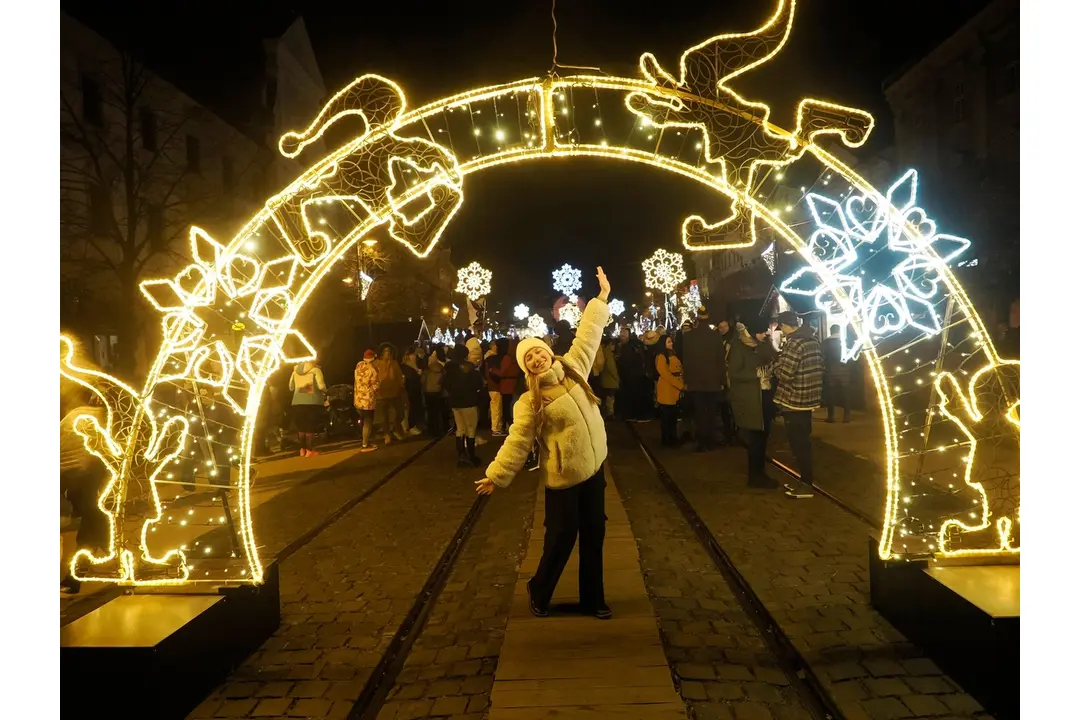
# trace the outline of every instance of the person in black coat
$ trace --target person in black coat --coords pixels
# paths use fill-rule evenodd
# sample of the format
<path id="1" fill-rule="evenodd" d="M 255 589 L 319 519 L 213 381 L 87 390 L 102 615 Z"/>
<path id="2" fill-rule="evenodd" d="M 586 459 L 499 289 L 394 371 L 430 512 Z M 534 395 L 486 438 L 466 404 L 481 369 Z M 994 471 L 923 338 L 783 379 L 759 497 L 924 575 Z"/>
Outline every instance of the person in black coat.
<path id="1" fill-rule="evenodd" d="M 453 362 L 447 365 L 445 379 L 445 387 L 453 414 L 456 428 L 456 439 L 459 459 L 457 465 L 478 467 L 481 463 L 476 453 L 476 432 L 479 419 L 479 409 L 486 385 L 483 375 L 468 359 L 468 350 L 463 346 L 455 346 L 453 353 Z"/>

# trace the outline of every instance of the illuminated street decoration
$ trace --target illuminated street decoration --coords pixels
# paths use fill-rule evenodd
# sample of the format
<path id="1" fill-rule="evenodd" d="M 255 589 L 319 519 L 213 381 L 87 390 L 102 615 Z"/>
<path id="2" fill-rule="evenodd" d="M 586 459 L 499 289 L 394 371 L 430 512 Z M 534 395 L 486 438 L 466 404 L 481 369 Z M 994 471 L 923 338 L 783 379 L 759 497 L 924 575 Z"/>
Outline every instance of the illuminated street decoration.
<path id="1" fill-rule="evenodd" d="M 515 319 L 520 320 L 526 320 L 529 316 L 529 308 L 524 304 L 518 304 L 514 309 L 514 315 Z"/>
<path id="2" fill-rule="evenodd" d="M 568 322 L 572 328 L 576 328 L 583 314 L 576 301 L 571 301 L 561 306 L 558 312 L 558 316 L 559 320 L 564 320 Z"/>
<path id="3" fill-rule="evenodd" d="M 770 243 L 770 245 L 760 254 L 765 263 L 771 275 L 776 275 L 776 262 L 777 260 L 775 243 Z"/>
<path id="4" fill-rule="evenodd" d="M 484 268 L 474 261 L 467 266 L 458 270 L 458 284 L 455 291 L 465 295 L 473 302 L 491 293 L 491 286 L 492 272 Z"/>
<path id="5" fill-rule="evenodd" d="M 524 335 L 525 336 L 538 337 L 545 337 L 548 333 L 548 328 L 543 317 L 534 313 L 528 320 L 528 328 Z"/>
<path id="6" fill-rule="evenodd" d="M 657 249 L 652 255 L 641 264 L 645 274 L 645 286 L 650 289 L 657 290 L 665 294 L 670 294 L 687 279 L 683 266 L 683 259 L 681 254 L 669 252 L 663 249 Z"/>
<path id="7" fill-rule="evenodd" d="M 562 267 L 552 272 L 553 282 L 553 289 L 568 297 L 573 295 L 582 288 L 581 271 L 565 263 Z"/>
<path id="8" fill-rule="evenodd" d="M 365 300 L 373 282 L 373 279 L 365 273 L 361 271 L 359 275 L 361 292 L 360 296 L 361 300 Z"/>
<path id="9" fill-rule="evenodd" d="M 841 312 L 840 303 L 830 290 L 834 287 L 844 288 L 851 307 L 859 317 L 870 339 L 899 332 L 911 327 L 932 336 L 942 331 L 942 320 L 935 305 L 942 291 L 941 270 L 971 246 L 969 240 L 937 232 L 936 225 L 916 203 L 917 173 L 910 169 L 889 190 L 883 203 L 865 195 L 849 198 L 844 203 L 815 193 L 807 194 L 806 200 L 816 227 L 804 252 L 813 254 L 820 265 L 817 269 L 802 267 L 780 285 L 780 291 L 814 297 L 818 307 L 831 313 Z M 867 339 L 856 337 L 849 342 L 850 322 L 842 325 L 844 362 L 856 358 Z M 872 262 L 876 266 L 885 265 L 870 278 L 861 267 Z"/>
<path id="10" fill-rule="evenodd" d="M 620 300 L 612 298 L 608 303 L 609 312 L 613 318 L 622 315 L 625 311 L 625 304 Z"/>
<path id="11" fill-rule="evenodd" d="M 793 131 L 771 122 L 767 103 L 742 98 L 730 84 L 779 53 L 791 32 L 795 2 L 780 0 L 772 17 L 755 31 L 713 36 L 683 53 L 676 73 L 666 72 L 649 52 L 640 57 L 641 79 L 593 75 L 537 78 L 472 90 L 408 111 L 403 90 L 388 78 L 365 74 L 333 97 L 309 126 L 281 137 L 282 154 L 295 158 L 344 116 L 360 120 L 360 132 L 322 158 L 276 195 L 231 239 L 220 242 L 196 227 L 190 233 L 192 263 L 172 276 L 144 281 L 141 291 L 160 316 L 163 341 L 140 388 L 88 370 L 61 341 L 61 375 L 91 388 L 105 402 L 107 421 L 99 427 L 82 418 L 76 429 L 113 477 L 99 502 L 113 533 L 104 554 L 80 553 L 72 564 L 73 576 L 128 585 L 191 582 L 261 583 L 263 568 L 251 516 L 252 451 L 262 398 L 275 370 L 315 358 L 316 352 L 294 325 L 300 311 L 323 279 L 358 241 L 382 229 L 420 258 L 429 255 L 463 201 L 463 177 L 502 165 L 549 158 L 602 158 L 666 171 L 710 189 L 730 210 L 689 216 L 682 223 L 682 245 L 692 251 L 754 246 L 761 231 L 798 254 L 811 269 L 786 286 L 809 293 L 844 321 L 845 356 L 864 358 L 881 407 L 887 491 L 878 553 L 885 558 L 964 554 L 1004 555 L 1018 551 L 1019 506 L 1017 366 L 1003 361 L 948 264 L 968 243 L 939 232 L 915 205 L 915 174 L 908 174 L 884 196 L 817 141 L 834 135 L 850 149 L 864 144 L 874 125 L 864 111 L 806 97 L 798 104 Z M 812 188 L 814 222 L 789 226 L 756 197 L 766 175 L 799 161 L 855 189 L 842 203 Z M 962 387 L 979 377 L 976 400 L 958 404 L 946 374 Z M 174 504 L 186 483 L 211 490 L 183 507 Z M 580 271 L 555 289 L 570 296 L 580 290 Z M 652 327 L 653 319 L 638 317 L 632 325 L 639 334 Z M 544 319 L 533 314 L 529 332 L 545 334 Z M 203 533 L 180 533 L 193 516 Z M 206 538 L 228 528 L 226 541 Z"/>

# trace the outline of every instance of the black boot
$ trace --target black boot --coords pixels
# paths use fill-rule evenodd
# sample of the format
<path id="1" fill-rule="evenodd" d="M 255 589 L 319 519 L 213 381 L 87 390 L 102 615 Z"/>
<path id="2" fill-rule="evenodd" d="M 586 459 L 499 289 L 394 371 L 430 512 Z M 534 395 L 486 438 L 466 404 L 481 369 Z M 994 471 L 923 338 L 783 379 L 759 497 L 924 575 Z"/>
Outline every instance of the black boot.
<path id="1" fill-rule="evenodd" d="M 456 445 L 458 453 L 457 467 L 466 467 L 470 465 L 470 461 L 466 452 L 466 439 L 462 436 L 456 436 Z"/>
<path id="2" fill-rule="evenodd" d="M 476 437 L 466 438 L 467 457 L 473 467 L 478 467 L 481 465 L 481 461 L 476 453 Z"/>

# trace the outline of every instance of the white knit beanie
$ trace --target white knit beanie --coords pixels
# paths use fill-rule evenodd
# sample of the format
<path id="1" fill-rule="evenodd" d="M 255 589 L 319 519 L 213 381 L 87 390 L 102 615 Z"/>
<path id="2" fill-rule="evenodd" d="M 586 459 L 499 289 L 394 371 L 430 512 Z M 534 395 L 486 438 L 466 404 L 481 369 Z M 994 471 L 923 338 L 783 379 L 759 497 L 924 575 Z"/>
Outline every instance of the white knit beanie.
<path id="1" fill-rule="evenodd" d="M 518 364 L 522 371 L 528 372 L 525 363 L 525 356 L 531 349 L 540 348 L 548 352 L 548 354 L 554 357 L 550 347 L 546 343 L 539 339 L 534 337 L 529 337 L 520 341 L 516 349 L 516 359 Z"/>

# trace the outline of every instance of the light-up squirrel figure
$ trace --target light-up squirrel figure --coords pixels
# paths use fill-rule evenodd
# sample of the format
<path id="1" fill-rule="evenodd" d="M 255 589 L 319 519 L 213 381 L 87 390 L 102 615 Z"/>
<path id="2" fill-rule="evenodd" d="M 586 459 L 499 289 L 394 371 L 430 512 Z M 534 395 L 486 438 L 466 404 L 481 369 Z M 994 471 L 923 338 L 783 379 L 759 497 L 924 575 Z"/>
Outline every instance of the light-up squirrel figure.
<path id="1" fill-rule="evenodd" d="M 109 543 L 107 555 L 97 557 L 88 549 L 79 549 L 71 561 L 71 573 L 81 579 L 99 579 L 129 582 L 148 581 L 180 582 L 189 577 L 185 557 L 181 550 L 171 550 L 161 557 L 152 557 L 144 540 L 147 532 L 161 517 L 156 479 L 163 468 L 181 452 L 187 439 L 187 421 L 182 417 L 172 417 L 159 426 L 147 398 L 140 398 L 133 389 L 105 373 L 78 366 L 74 361 L 74 346 L 68 338 L 60 336 L 60 361 L 62 377 L 79 384 L 97 396 L 105 409 L 104 426 L 93 416 L 82 416 L 76 419 L 74 429 L 82 437 L 86 450 L 100 460 L 108 471 L 109 480 L 97 503 L 99 508 L 109 519 Z M 158 509 L 143 520 L 139 539 L 124 530 L 125 506 L 135 497 L 129 497 L 133 484 L 141 493 L 138 499 L 149 499 L 149 507 Z"/>
<path id="2" fill-rule="evenodd" d="M 873 128 L 873 116 L 863 111 L 809 98 L 800 102 L 793 134 L 769 124 L 770 108 L 764 103 L 747 100 L 728 85 L 731 80 L 767 62 L 781 50 L 791 32 L 796 0 L 780 0 L 771 18 L 761 27 L 750 32 L 718 35 L 686 50 L 680 58 L 678 76 L 663 70 L 653 53 L 644 53 L 639 60 L 640 71 L 648 81 L 659 88 L 679 91 L 684 94 L 662 96 L 638 91 L 627 93 L 626 107 L 648 125 L 658 128 L 700 129 L 704 136 L 704 160 L 721 166 L 717 173 L 729 183 L 753 194 L 760 168 L 767 166 L 782 167 L 798 159 L 819 135 L 837 135 L 848 148 L 862 146 Z M 711 224 L 699 215 L 688 218 L 683 226 L 683 240 L 686 247 L 713 243 L 709 236 L 724 235 L 736 229 L 747 231 L 752 224 L 752 213 L 735 200 L 729 217 Z"/>
<path id="3" fill-rule="evenodd" d="M 985 552 L 1020 552 L 1020 507 L 1019 474 L 1004 469 L 996 456 L 996 439 L 1008 436 L 1018 436 L 1020 431 L 1019 390 L 1020 362 L 1003 360 L 983 367 L 970 378 L 966 389 L 954 374 L 946 372 L 938 375 L 935 381 L 935 393 L 940 411 L 964 434 L 969 444 L 968 454 L 965 458 L 965 483 L 980 495 L 984 512 L 969 524 L 953 518 L 945 521 L 939 531 L 940 550 L 962 554 Z"/>

